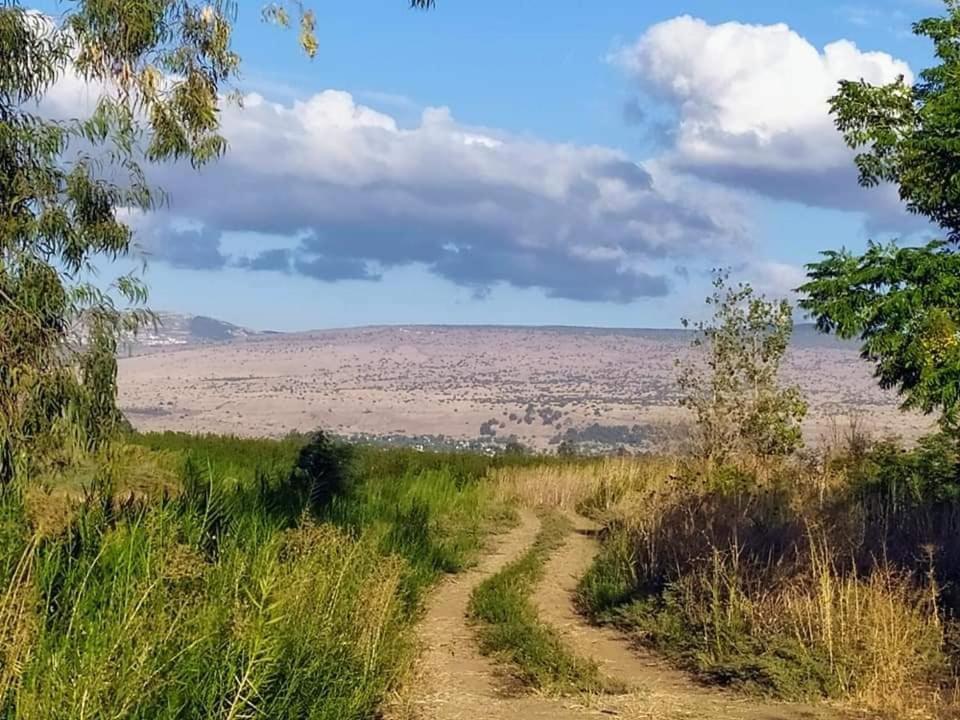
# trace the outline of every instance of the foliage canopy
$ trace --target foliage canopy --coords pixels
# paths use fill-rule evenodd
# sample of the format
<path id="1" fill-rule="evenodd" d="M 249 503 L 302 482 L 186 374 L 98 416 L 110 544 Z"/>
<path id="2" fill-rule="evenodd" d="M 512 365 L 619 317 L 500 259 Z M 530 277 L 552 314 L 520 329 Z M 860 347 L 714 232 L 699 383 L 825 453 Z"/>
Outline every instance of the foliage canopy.
<path id="1" fill-rule="evenodd" d="M 916 248 L 871 244 L 864 255 L 856 256 L 844 251 L 824 252 L 825 260 L 810 266 L 809 281 L 803 288 L 808 297 L 802 304 L 816 313 L 819 329 L 846 338 L 861 337 L 863 357 L 874 362 L 879 383 L 883 388 L 897 388 L 904 396 L 903 407 L 930 413 L 940 409 L 947 424 L 956 423 L 960 401 L 960 255 L 942 241 Z"/>
<path id="2" fill-rule="evenodd" d="M 875 86 L 862 81 L 842 80 L 838 93 L 829 102 L 837 127 L 850 147 L 859 151 L 855 158 L 862 186 L 872 187 L 884 182 L 895 183 L 909 211 L 928 218 L 943 228 L 950 242 L 960 242 L 960 71 L 960 0 L 946 0 L 946 16 L 923 19 L 913 25 L 913 34 L 931 40 L 938 64 L 922 71 L 914 85 L 905 84 L 903 76 L 890 84 Z"/>
<path id="3" fill-rule="evenodd" d="M 922 71 L 912 87 L 901 79 L 879 87 L 862 81 L 844 81 L 830 103 L 835 122 L 850 147 L 859 151 L 855 158 L 862 186 L 871 187 L 884 182 L 895 183 L 909 211 L 932 221 L 942 229 L 946 238 L 917 248 L 871 243 L 865 254 L 857 255 L 846 250 L 825 252 L 822 260 L 808 266 L 809 282 L 799 289 L 806 296 L 800 306 L 811 312 L 821 330 L 848 338 L 861 337 L 863 357 L 875 363 L 877 379 L 884 388 L 896 388 L 905 398 L 902 406 L 930 413 L 939 411 L 944 425 L 956 429 L 960 401 L 960 237 L 960 0 L 946 0 L 946 15 L 915 22 L 913 32 L 932 41 L 938 64 Z"/>

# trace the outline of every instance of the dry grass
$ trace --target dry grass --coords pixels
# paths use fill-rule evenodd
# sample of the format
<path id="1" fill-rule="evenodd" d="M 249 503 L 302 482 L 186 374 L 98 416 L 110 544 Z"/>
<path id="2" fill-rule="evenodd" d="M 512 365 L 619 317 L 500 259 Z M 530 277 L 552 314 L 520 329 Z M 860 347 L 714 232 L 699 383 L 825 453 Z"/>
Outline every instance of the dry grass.
<path id="1" fill-rule="evenodd" d="M 678 462 L 674 458 L 655 456 L 607 458 L 594 461 L 577 461 L 566 464 L 554 464 L 529 467 L 502 468 L 493 473 L 493 482 L 503 499 L 528 507 L 538 507 L 580 511 L 592 515 L 606 515 L 625 502 L 631 502 L 637 493 L 642 493 L 669 480 L 677 470 Z"/>
<path id="2" fill-rule="evenodd" d="M 936 596 L 927 589 L 919 588 L 903 573 L 887 566 L 878 567 L 866 577 L 839 573 L 823 558 L 813 568 L 808 582 L 799 582 L 777 597 L 777 607 L 782 609 L 782 630 L 792 629 L 800 645 L 827 657 L 841 696 L 860 706 L 893 712 L 897 717 L 929 715 L 937 700 L 936 693 L 929 685 L 935 672 L 944 670 L 942 653 L 943 631 L 936 605 Z"/>
<path id="3" fill-rule="evenodd" d="M 820 546 L 821 556 L 780 582 L 770 582 L 771 570 L 750 567 L 732 553 L 716 551 L 709 561 L 695 567 L 671 584 L 669 605 L 655 613 L 641 614 L 635 619 L 671 652 L 678 651 L 689 665 L 715 679 L 726 678 L 795 699 L 808 699 L 822 695 L 833 697 L 854 708 L 885 713 L 896 718 L 934 718 L 942 708 L 935 681 L 948 671 L 943 651 L 944 632 L 932 588 L 920 586 L 907 573 L 883 564 L 864 575 L 835 567 L 829 547 Z M 667 638 L 663 625 L 674 622 L 698 638 Z"/>
<path id="4" fill-rule="evenodd" d="M 675 403 L 675 358 L 687 355 L 689 336 L 675 335 L 521 328 L 405 328 L 391 327 L 333 331 L 289 336 L 264 336 L 251 341 L 174 349 L 119 360 L 120 403 L 138 429 L 226 432 L 249 436 L 280 435 L 289 430 L 309 431 L 320 425 L 346 435 L 357 431 L 385 435 L 400 430 L 409 436 L 440 434 L 465 440 L 476 438 L 481 424 L 494 417 L 506 423 L 499 436 L 515 435 L 526 445 L 545 452 L 554 448 L 548 442 L 559 433 L 555 424 L 544 424 L 538 416 L 529 424 L 523 421 L 529 398 L 536 398 L 534 413 L 548 406 L 563 411 L 564 427 L 657 425 L 682 421 L 686 413 Z M 815 441 L 837 399 L 836 387 L 854 404 L 869 408 L 869 424 L 880 434 L 895 432 L 911 437 L 930 431 L 931 419 L 897 411 L 897 399 L 879 390 L 866 367 L 855 362 L 856 348 L 804 346 L 800 336 L 787 361 L 788 378 L 801 384 L 814 409 L 807 423 L 807 441 Z M 663 451 L 658 436 L 643 447 Z"/>
<path id="5" fill-rule="evenodd" d="M 823 464 L 795 462 L 781 468 L 758 484 L 735 473 L 707 478 L 676 458 L 636 457 L 571 462 L 561 465 L 496 470 L 492 478 L 502 498 L 528 506 L 575 510 L 602 520 L 606 526 L 604 552 L 581 585 L 582 605 L 596 617 L 614 618 L 636 628 L 642 638 L 660 647 L 689 667 L 726 682 L 738 682 L 788 698 L 833 697 L 861 708 L 892 713 L 898 717 L 931 717 L 942 711 L 935 686 L 949 674 L 943 650 L 945 629 L 934 579 L 885 562 L 857 559 L 858 512 L 851 498 L 836 504 L 842 477 L 827 476 Z"/>
<path id="6" fill-rule="evenodd" d="M 16 683 L 30 654 L 31 646 L 35 639 L 39 622 L 33 611 L 39 598 L 38 590 L 34 578 L 34 552 L 36 548 L 36 535 L 22 553 L 5 588 L 0 596 L 0 698 L 5 697 L 7 693 Z"/>
<path id="7" fill-rule="evenodd" d="M 179 457 L 173 453 L 152 451 L 139 446 L 123 443 L 117 443 L 107 446 L 97 454 L 82 456 L 62 467 L 50 467 L 25 488 L 24 505 L 30 524 L 43 536 L 57 535 L 68 526 L 77 508 L 90 493 L 108 491 L 120 502 L 135 500 L 152 500 L 178 492 L 180 485 L 178 474 Z"/>

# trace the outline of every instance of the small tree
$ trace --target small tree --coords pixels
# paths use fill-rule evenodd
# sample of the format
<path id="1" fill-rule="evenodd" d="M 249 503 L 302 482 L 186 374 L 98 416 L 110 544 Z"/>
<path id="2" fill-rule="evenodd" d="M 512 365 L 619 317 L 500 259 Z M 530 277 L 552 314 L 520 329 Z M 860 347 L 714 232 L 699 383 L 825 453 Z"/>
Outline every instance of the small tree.
<path id="1" fill-rule="evenodd" d="M 348 465 L 350 454 L 348 446 L 336 441 L 320 429 L 310 434 L 307 442 L 301 449 L 295 466 L 291 474 L 291 483 L 302 503 L 314 511 L 319 511 L 335 497 L 346 491 L 349 477 Z"/>
<path id="2" fill-rule="evenodd" d="M 578 456 L 578 449 L 576 443 L 570 439 L 564 439 L 559 444 L 556 451 L 558 456 L 568 458 L 572 458 Z"/>
<path id="3" fill-rule="evenodd" d="M 678 360 L 681 405 L 694 413 L 698 432 L 698 454 L 711 464 L 724 464 L 739 456 L 752 456 L 765 463 L 771 457 L 790 454 L 803 443 L 800 426 L 808 407 L 798 387 L 782 387 L 779 383 L 779 369 L 793 330 L 792 309 L 787 300 L 771 301 L 756 295 L 749 284 L 729 285 L 727 273 L 718 273 L 714 281 L 714 293 L 705 300 L 714 310 L 713 321 L 693 323 L 698 335 L 692 342 L 694 356 L 686 362 Z M 691 323 L 684 318 L 683 327 L 690 327 Z"/>
<path id="4" fill-rule="evenodd" d="M 521 442 L 514 436 L 511 436 L 503 446 L 503 454 L 511 456 L 523 456 L 528 455 L 531 453 L 530 449 Z"/>

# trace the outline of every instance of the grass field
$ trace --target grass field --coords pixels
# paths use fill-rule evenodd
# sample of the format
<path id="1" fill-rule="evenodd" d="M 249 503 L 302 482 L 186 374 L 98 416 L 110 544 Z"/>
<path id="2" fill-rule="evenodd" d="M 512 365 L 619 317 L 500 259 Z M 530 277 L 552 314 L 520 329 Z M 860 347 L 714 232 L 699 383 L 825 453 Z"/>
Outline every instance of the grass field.
<path id="1" fill-rule="evenodd" d="M 682 458 L 649 457 L 594 460 L 425 453 L 347 445 L 305 436 L 263 440 L 169 434 L 136 435 L 23 487 L 7 486 L 0 496 L 0 718 L 375 718 L 408 675 L 416 654 L 413 630 L 427 593 L 443 575 L 465 569 L 480 553 L 489 535 L 512 525 L 518 505 L 542 512 L 542 528 L 532 548 L 476 588 L 469 607 L 481 647 L 529 687 L 552 693 L 615 692 L 622 689 L 565 646 L 558 633 L 538 618 L 532 595 L 549 559 L 569 531 L 561 512 L 580 512 L 603 524 L 601 553 L 579 584 L 578 605 L 594 622 L 611 623 L 708 681 L 783 698 L 832 698 L 853 707 L 926 717 L 947 714 L 956 680 L 960 566 L 956 446 L 934 437 L 907 453 L 887 443 L 850 445 L 816 460 L 795 458 L 758 477 L 742 467 L 703 468 Z"/>
<path id="2" fill-rule="evenodd" d="M 0 702 L 4 718 L 371 718 L 414 659 L 410 631 L 424 592 L 442 575 L 468 564 L 489 531 L 509 521 L 510 515 L 481 479 L 493 461 L 480 457 L 447 457 L 359 448 L 344 451 L 345 483 L 337 497 L 311 511 L 293 470 L 307 439 L 258 440 L 166 434 L 140 436 L 62 478 L 48 477 L 43 490 L 24 493 L 10 487 L 0 499 L 0 571 L 5 579 L 0 605 Z"/>

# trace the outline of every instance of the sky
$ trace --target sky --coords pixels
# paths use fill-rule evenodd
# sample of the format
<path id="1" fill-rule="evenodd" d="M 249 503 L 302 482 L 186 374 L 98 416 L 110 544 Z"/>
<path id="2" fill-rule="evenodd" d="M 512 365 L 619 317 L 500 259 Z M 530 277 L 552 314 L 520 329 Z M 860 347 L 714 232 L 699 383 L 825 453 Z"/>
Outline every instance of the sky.
<path id="1" fill-rule="evenodd" d="M 295 35 L 261 23 L 254 3 L 241 3 L 235 47 L 243 58 L 243 108 L 227 107 L 221 120 L 231 148 L 222 160 L 199 171 L 177 165 L 160 168 L 155 178 L 170 194 L 169 210 L 133 218 L 154 309 L 209 315 L 252 328 L 286 330 L 396 323 L 451 323 L 676 327 L 682 317 L 701 317 L 712 268 L 727 267 L 768 295 L 783 296 L 803 282 L 803 266 L 827 248 L 862 249 L 870 238 L 921 237 L 932 231 L 904 213 L 893 188 L 859 189 L 851 152 L 831 125 L 826 103 L 841 78 L 888 82 L 902 74 L 908 81 L 931 60 L 928 43 L 909 34 L 911 21 L 943 11 L 938 0 L 874 0 L 868 3 L 749 1 L 515 0 L 509 3 L 439 0 L 430 13 L 411 11 L 404 0 L 352 0 L 346 3 L 315 3 L 319 52 L 311 62 L 297 50 Z M 85 100 L 83 88 L 54 88 L 49 101 L 68 109 Z"/>

